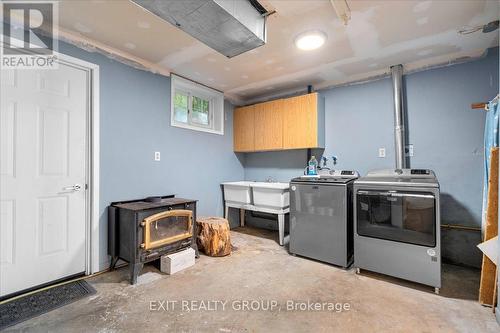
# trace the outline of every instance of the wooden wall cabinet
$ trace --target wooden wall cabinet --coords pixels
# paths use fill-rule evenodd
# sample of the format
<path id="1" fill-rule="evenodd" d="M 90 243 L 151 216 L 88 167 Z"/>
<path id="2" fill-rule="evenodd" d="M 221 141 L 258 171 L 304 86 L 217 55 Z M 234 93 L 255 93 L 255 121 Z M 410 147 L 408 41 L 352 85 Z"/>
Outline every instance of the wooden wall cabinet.
<path id="1" fill-rule="evenodd" d="M 254 141 L 255 145 L 254 147 L 256 151 L 278 150 L 283 148 L 283 100 L 272 101 L 254 105 L 254 118 L 255 116 L 254 125 Z"/>
<path id="2" fill-rule="evenodd" d="M 318 93 L 313 93 L 294 97 L 286 99 L 284 117 L 283 144 L 283 149 L 318 148 L 324 146 L 324 104 L 323 99 L 319 97 Z"/>
<path id="3" fill-rule="evenodd" d="M 236 108 L 234 113 L 233 124 L 233 144 L 235 152 L 246 152 L 255 151 L 254 134 L 254 113 L 255 108 L 252 104 L 251 106 Z"/>
<path id="4" fill-rule="evenodd" d="M 236 108 L 234 115 L 234 152 L 266 151 L 291 149 L 318 148 L 324 147 L 324 99 L 316 93 L 266 102 L 244 107 Z"/>

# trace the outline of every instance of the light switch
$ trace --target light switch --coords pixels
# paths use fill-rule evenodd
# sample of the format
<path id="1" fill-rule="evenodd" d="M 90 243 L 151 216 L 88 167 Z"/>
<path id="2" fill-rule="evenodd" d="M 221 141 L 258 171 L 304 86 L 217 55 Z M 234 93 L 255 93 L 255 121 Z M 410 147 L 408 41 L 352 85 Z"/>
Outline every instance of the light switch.
<path id="1" fill-rule="evenodd" d="M 386 156 L 386 152 L 385 147 L 381 147 L 380 149 L 379 147 L 379 155 L 377 155 L 381 158 L 385 158 Z"/>
<path id="2" fill-rule="evenodd" d="M 156 161 L 160 161 L 160 152 L 155 152 L 154 155 L 154 160 Z"/>

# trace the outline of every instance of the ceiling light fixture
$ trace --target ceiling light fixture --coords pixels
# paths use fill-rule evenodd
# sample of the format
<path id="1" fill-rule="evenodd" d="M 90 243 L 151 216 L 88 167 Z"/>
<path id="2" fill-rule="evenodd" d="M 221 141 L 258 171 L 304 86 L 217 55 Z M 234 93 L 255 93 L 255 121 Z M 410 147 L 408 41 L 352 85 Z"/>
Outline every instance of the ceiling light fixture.
<path id="1" fill-rule="evenodd" d="M 313 31 L 309 31 L 299 34 L 295 39 L 295 43 L 296 47 L 302 50 L 312 50 L 316 49 L 320 47 L 325 43 L 326 39 L 326 34 L 320 31 L 315 30 Z"/>

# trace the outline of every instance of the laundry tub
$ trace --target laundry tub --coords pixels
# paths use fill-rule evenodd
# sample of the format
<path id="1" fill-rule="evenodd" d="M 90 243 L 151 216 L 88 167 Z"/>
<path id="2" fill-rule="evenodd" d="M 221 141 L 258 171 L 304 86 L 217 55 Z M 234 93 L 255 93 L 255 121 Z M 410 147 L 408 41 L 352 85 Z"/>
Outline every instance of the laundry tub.
<path id="1" fill-rule="evenodd" d="M 273 209 L 284 209 L 289 207 L 289 183 L 252 182 L 250 185 L 252 189 L 253 198 L 253 202 L 254 206 L 258 206 Z"/>
<path id="2" fill-rule="evenodd" d="M 254 182 L 246 181 L 238 181 L 236 182 L 228 182 L 222 183 L 224 192 L 224 198 L 227 203 L 232 203 L 250 205 L 252 204 L 252 194 L 250 185 Z"/>

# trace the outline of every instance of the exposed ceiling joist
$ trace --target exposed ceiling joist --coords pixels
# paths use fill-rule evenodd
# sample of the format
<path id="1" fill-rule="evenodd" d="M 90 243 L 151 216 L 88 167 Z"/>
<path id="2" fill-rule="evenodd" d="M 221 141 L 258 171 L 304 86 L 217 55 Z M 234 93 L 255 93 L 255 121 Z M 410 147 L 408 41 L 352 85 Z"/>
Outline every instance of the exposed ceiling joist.
<path id="1" fill-rule="evenodd" d="M 344 25 L 347 25 L 349 21 L 351 18 L 351 12 L 348 4 L 346 0 L 330 0 L 330 1 L 334 8 L 337 15 Z"/>

